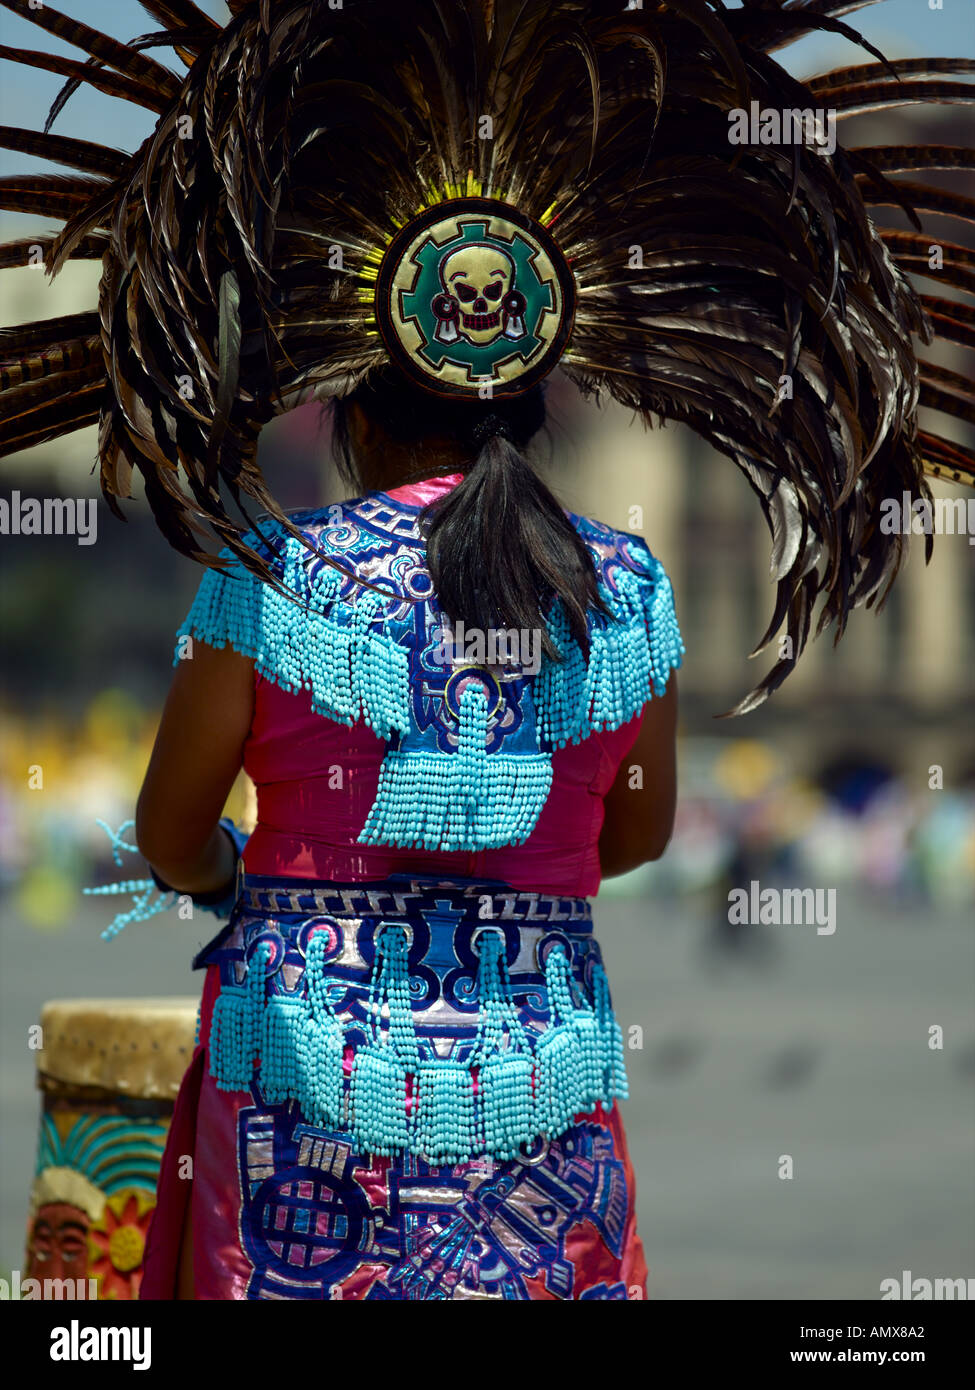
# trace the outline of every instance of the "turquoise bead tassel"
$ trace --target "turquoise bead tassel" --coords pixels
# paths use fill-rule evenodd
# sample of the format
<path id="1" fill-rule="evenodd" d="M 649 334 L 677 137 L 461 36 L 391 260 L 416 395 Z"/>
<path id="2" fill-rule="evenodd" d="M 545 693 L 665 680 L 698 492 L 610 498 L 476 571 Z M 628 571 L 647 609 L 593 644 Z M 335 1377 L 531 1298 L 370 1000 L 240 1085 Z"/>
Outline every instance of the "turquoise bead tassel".
<path id="1" fill-rule="evenodd" d="M 540 1128 L 535 1121 L 536 1106 L 533 1085 L 534 1060 L 531 1054 L 497 1054 L 487 1060 L 479 1071 L 479 1093 L 484 1150 L 500 1160 L 518 1157 L 519 1145 L 529 1145 L 536 1137 Z"/>
<path id="2" fill-rule="evenodd" d="M 308 1003 L 296 1045 L 297 1063 L 296 1099 L 311 1123 L 323 1127 L 339 1127 L 343 1124 L 344 1057 L 344 1030 L 329 1002 L 324 977 L 324 954 L 327 944 L 327 934 L 319 932 L 312 936 L 307 952 L 305 974 Z"/>
<path id="3" fill-rule="evenodd" d="M 652 588 L 645 583 L 639 586 L 639 593 L 649 640 L 651 674 L 655 696 L 662 696 L 666 688 L 671 670 L 680 667 L 685 648 L 676 617 L 671 582 L 659 562 L 655 561 L 656 571 Z"/>
<path id="4" fill-rule="evenodd" d="M 487 728 L 487 695 L 480 685 L 469 683 L 463 690 L 459 699 L 459 718 L 458 745 L 455 757 L 456 777 L 456 793 L 451 803 L 448 821 L 447 845 L 459 845 L 470 838 L 485 788 L 487 756 L 486 748 Z"/>
<path id="5" fill-rule="evenodd" d="M 351 1077 L 351 1106 L 354 1129 L 363 1151 L 388 1156 L 411 1146 L 406 1103 L 407 1068 L 415 1074 L 419 1068 L 419 1051 L 412 1020 L 408 968 L 409 939 L 405 928 L 396 924 L 381 923 L 376 934 L 374 967 L 369 996 L 371 1043 L 356 1052 Z M 388 1006 L 389 1026 L 386 1040 L 382 1041 L 381 1016 L 384 1003 Z"/>
<path id="6" fill-rule="evenodd" d="M 462 1162 L 468 1160 L 477 1146 L 474 1096 L 471 1071 L 468 1066 L 458 1061 L 438 1059 L 423 1062 L 416 1077 L 416 1110 L 414 1136 L 414 1149 L 433 1161 Z"/>
<path id="7" fill-rule="evenodd" d="M 388 751 L 381 767 L 378 792 L 358 841 L 365 844 L 387 844 L 401 847 L 469 851 L 523 843 L 533 830 L 551 787 L 552 767 L 548 754 L 484 754 L 464 762 L 459 753 L 412 752 Z M 472 795 L 470 787 L 480 788 L 476 796 Z"/>
<path id="8" fill-rule="evenodd" d="M 129 911 L 117 913 L 110 924 L 100 933 L 102 940 L 110 941 L 131 923 L 148 920 L 173 906 L 178 898 L 176 892 L 159 890 L 152 878 L 119 881 L 95 887 L 84 887 L 82 891 L 84 895 L 103 896 L 131 895 L 133 904 Z M 117 830 L 112 830 L 108 823 L 97 817 L 95 823 L 106 832 L 110 840 L 113 859 L 117 866 L 122 867 L 122 851 L 138 854 L 138 846 L 123 840 L 124 833 L 135 826 L 135 820 L 129 819 L 122 823 Z"/>
<path id="9" fill-rule="evenodd" d="M 408 970 L 409 934 L 403 926 L 396 924 L 379 924 L 382 934 L 380 948 L 383 954 L 382 976 L 388 1010 L 388 1040 L 395 1050 L 397 1057 L 414 1073 L 419 1065 L 419 1048 L 413 1024 L 412 1005 Z M 381 1020 L 378 1012 L 373 1017 L 378 1029 Z"/>
<path id="10" fill-rule="evenodd" d="M 540 1130 L 550 1136 L 556 1136 L 571 1126 L 574 1117 L 583 1107 L 583 1064 L 578 1037 L 573 1024 L 574 1009 L 569 983 L 569 964 L 562 944 L 553 946 L 547 958 L 545 970 L 551 1020 L 550 1026 L 542 1035 L 536 1045 L 536 1095 L 537 1117 Z"/>
<path id="11" fill-rule="evenodd" d="M 615 604 L 617 621 L 612 627 L 600 626 L 592 633 L 592 653 L 586 678 L 585 701 L 591 727 L 599 730 L 618 727 L 638 712 L 650 696 L 652 687 L 649 644 L 644 622 L 638 577 L 624 570 L 617 579 L 620 591 Z"/>
<path id="12" fill-rule="evenodd" d="M 210 1041 L 211 1071 L 220 1090 L 249 1091 L 262 1035 L 266 984 L 266 968 L 271 956 L 271 946 L 264 941 L 258 948 L 249 965 L 243 986 L 223 986 L 214 1008 Z"/>
<path id="13" fill-rule="evenodd" d="M 603 1050 L 597 1017 L 594 1009 L 586 1003 L 584 1007 L 575 1009 L 572 1022 L 578 1046 L 580 1062 L 579 1077 L 582 1108 L 589 1109 L 605 1098 L 606 1092 L 603 1058 Z"/>
<path id="14" fill-rule="evenodd" d="M 177 896 L 174 892 L 160 892 L 152 879 L 119 881 L 95 887 L 85 887 L 81 890 L 85 895 L 106 896 L 130 894 L 133 902 L 132 909 L 116 914 L 111 923 L 100 934 L 103 940 L 110 941 L 131 923 L 145 921 L 174 906 Z"/>
<path id="15" fill-rule="evenodd" d="M 574 1116 L 582 1109 L 582 1097 L 579 1082 L 579 1060 L 578 1045 L 570 1024 L 564 1023 L 549 1027 L 536 1044 L 536 1112 L 540 1131 L 550 1137 L 555 1137 L 571 1126 Z"/>
<path id="16" fill-rule="evenodd" d="M 600 581 L 599 592 L 611 614 L 611 620 L 592 619 L 588 666 L 571 632 L 562 605 L 557 604 L 547 625 L 551 639 L 563 658 L 560 662 L 545 660 L 533 687 L 540 736 L 555 748 L 580 741 L 595 732 L 617 728 L 636 716 L 650 698 L 663 696 L 672 669 L 680 666 L 684 649 L 674 610 L 672 588 L 662 565 L 647 552 L 648 575 L 621 568 L 616 571 L 614 591 Z"/>
<path id="17" fill-rule="evenodd" d="M 579 741 L 586 722 L 586 681 L 587 663 L 580 647 L 573 637 L 562 604 L 558 602 L 547 625 L 550 637 L 562 660 L 543 659 L 533 687 L 539 735 L 555 747 Z"/>
<path id="18" fill-rule="evenodd" d="M 308 1013 L 308 1001 L 300 994 L 293 995 L 272 995 L 267 1001 L 263 1016 L 260 1049 L 260 1087 L 267 1104 L 278 1104 L 297 1098 L 294 1058 L 298 1052 Z"/>
<path id="19" fill-rule="evenodd" d="M 249 1066 L 245 1065 L 245 1050 L 244 1041 L 247 998 L 245 988 L 223 984 L 213 1010 L 209 1040 L 210 1072 L 220 1090 L 244 1090 L 249 1086 L 251 1074 Z"/>
<path id="20" fill-rule="evenodd" d="M 622 1033 L 611 1006 L 608 981 L 604 968 L 597 963 L 594 974 L 595 1008 L 604 1080 L 604 1094 L 603 1109 L 610 1110 L 612 1098 L 627 1099 L 629 1094 L 625 1063 L 625 1054 Z"/>
<path id="21" fill-rule="evenodd" d="M 476 938 L 479 957 L 478 987 L 480 1004 L 478 1041 L 471 1058 L 471 1065 L 479 1067 L 479 1106 L 483 1144 L 486 1151 L 499 1158 L 517 1157 L 518 1145 L 530 1143 L 537 1135 L 532 1077 L 534 1064 L 530 1047 L 512 998 L 504 951 L 504 935 L 498 931 L 487 929 Z"/>
<path id="22" fill-rule="evenodd" d="M 410 1139 L 406 1106 L 406 1070 L 388 1046 L 368 1046 L 357 1050 L 354 1060 L 351 1081 L 351 1098 L 352 1120 L 356 1141 L 361 1151 L 389 1157 L 408 1147 Z"/>

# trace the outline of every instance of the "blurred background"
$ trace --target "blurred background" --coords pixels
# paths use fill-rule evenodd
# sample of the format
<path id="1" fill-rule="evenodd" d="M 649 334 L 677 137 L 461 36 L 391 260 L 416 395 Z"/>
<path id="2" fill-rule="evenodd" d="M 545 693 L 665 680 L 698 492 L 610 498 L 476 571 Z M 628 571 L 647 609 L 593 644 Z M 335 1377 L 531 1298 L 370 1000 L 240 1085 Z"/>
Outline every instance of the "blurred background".
<path id="1" fill-rule="evenodd" d="M 742 720 L 715 719 L 756 683 L 770 655 L 746 661 L 771 612 L 767 533 L 749 486 L 731 465 L 681 428 L 647 431 L 620 408 L 584 405 L 564 379 L 552 379 L 550 435 L 539 465 L 566 506 L 643 535 L 672 576 L 687 653 L 681 673 L 681 794 L 675 838 L 662 861 L 603 885 L 596 918 L 629 1051 L 631 1098 L 625 1106 L 652 1297 L 725 1299 L 877 1298 L 884 1277 L 975 1277 L 975 720 L 975 548 L 964 534 L 938 538 L 930 566 L 917 543 L 883 613 L 857 611 L 837 649 L 829 635 L 813 643 L 782 691 Z M 20 1265 L 39 1115 L 27 1031 L 47 998 L 192 993 L 200 988 L 188 965 L 211 925 L 158 917 L 104 945 L 98 934 L 112 914 L 107 901 L 82 897 L 80 887 L 118 877 L 96 817 L 117 826 L 131 815 L 169 678 L 173 635 L 191 602 L 200 571 L 168 549 L 139 500 L 119 524 L 99 499 L 97 544 L 79 547 L 71 536 L 0 537 L 0 749 L 0 1274 Z M 328 421 L 314 405 L 277 420 L 262 436 L 262 463 L 283 506 L 309 506 L 345 495 L 331 465 Z M 891 58 L 972 51 L 970 3 L 893 0 L 856 16 L 857 26 Z M 98 497 L 94 430 L 3 462 L 0 495 Z M 732 927 L 728 920 L 728 892 L 751 883 L 836 890 L 836 933 L 820 936 L 813 926 Z M 0 325 L 77 311 L 92 302 L 98 265 L 72 264 L 51 284 L 33 267 L 0 275 Z M 79 91 L 54 129 L 132 149 L 149 132 L 148 113 Z M 971 143 L 972 118 L 961 105 L 921 114 L 883 113 L 857 126 L 857 141 Z M 0 123 L 40 129 L 61 79 L 0 63 Z M 153 28 L 134 0 L 63 0 L 62 9 L 126 41 Z M 801 77 L 865 57 L 840 38 L 822 37 L 786 49 L 785 64 Z M 0 43 L 78 55 L 8 11 L 1 12 Z M 0 240 L 53 228 L 25 215 L 2 213 Z M 958 223 L 931 216 L 931 238 L 961 239 Z M 28 172 L 36 161 L 2 153 L 0 173 Z M 248 788 L 237 786 L 229 813 L 245 812 Z M 781 1155 L 793 1157 L 794 1178 L 778 1177 Z M 43 767 L 43 788 L 30 789 L 29 768 Z M 943 1049 L 929 1047 L 930 1028 L 943 1028 Z"/>

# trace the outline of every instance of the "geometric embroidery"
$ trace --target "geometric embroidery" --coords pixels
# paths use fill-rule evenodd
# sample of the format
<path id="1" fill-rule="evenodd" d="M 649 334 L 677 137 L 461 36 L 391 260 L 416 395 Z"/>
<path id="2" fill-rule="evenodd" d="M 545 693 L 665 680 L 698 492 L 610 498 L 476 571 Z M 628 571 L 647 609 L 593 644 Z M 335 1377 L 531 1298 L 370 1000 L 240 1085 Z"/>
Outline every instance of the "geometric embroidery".
<path id="1" fill-rule="evenodd" d="M 629 1202 L 623 1162 L 616 1155 L 612 1130 L 594 1115 L 520 1160 L 434 1165 L 407 1153 L 401 1163 L 354 1153 L 347 1136 L 309 1126 L 296 1105 L 263 1106 L 255 1090 L 255 1104 L 238 1112 L 241 1244 L 253 1268 L 246 1296 L 255 1300 L 361 1299 L 409 1301 L 457 1299 L 527 1300 L 533 1296 L 529 1280 L 556 1298 L 622 1299 L 628 1292 L 618 1278 L 607 1284 L 605 1272 L 621 1256 Z M 593 1228 L 602 1250 L 592 1285 L 567 1252 L 566 1239 L 585 1221 Z"/>

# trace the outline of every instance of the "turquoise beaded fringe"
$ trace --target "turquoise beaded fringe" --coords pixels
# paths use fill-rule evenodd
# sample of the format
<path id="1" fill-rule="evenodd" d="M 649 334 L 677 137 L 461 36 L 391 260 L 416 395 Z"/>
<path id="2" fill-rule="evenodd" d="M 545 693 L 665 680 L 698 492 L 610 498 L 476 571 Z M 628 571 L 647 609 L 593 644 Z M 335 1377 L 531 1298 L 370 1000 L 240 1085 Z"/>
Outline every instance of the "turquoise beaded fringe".
<path id="1" fill-rule="evenodd" d="M 382 739 L 405 733 L 411 728 L 409 652 L 387 631 L 382 615 L 383 597 L 368 590 L 352 605 L 339 601 L 343 577 L 336 569 L 322 565 L 313 580 L 305 566 L 308 550 L 292 536 L 281 537 L 284 560 L 282 582 L 295 601 L 262 583 L 237 563 L 227 572 L 209 569 L 204 576 L 189 614 L 178 631 L 175 664 L 179 661 L 181 640 L 191 635 L 218 649 L 228 644 L 252 660 L 261 675 L 288 691 L 309 690 L 314 711 L 349 727 L 361 718 Z"/>
<path id="2" fill-rule="evenodd" d="M 671 670 L 680 666 L 685 649 L 674 612 L 672 586 L 660 562 L 650 556 L 652 574 L 646 577 L 624 569 L 617 571 L 615 595 L 601 582 L 598 590 L 616 622 L 594 624 L 590 634 L 591 648 L 588 664 L 569 630 L 567 619 L 560 604 L 548 625 L 549 634 L 563 658 L 561 662 L 543 661 L 533 691 L 540 735 L 555 748 L 578 742 L 595 732 L 616 729 L 637 715 L 652 693 L 659 698 L 664 694 Z"/>
<path id="3" fill-rule="evenodd" d="M 470 684 L 460 695 L 458 749 L 452 754 L 423 751 L 390 751 L 381 765 L 378 792 L 358 842 L 432 849 L 460 850 L 522 843 L 531 832 L 550 789 L 553 768 L 547 755 L 488 753 L 486 749 L 487 701 L 482 688 Z"/>
<path id="4" fill-rule="evenodd" d="M 266 978 L 270 947 L 260 943 L 241 985 L 223 985 L 214 1008 L 209 1044 L 210 1071 L 220 1090 L 246 1091 L 255 1079 L 269 1105 L 296 1101 L 307 1119 L 316 1126 L 348 1132 L 362 1152 L 391 1157 L 409 1152 L 437 1162 L 464 1162 L 479 1154 L 512 1160 L 541 1137 L 556 1137 L 571 1127 L 575 1116 L 628 1097 L 622 1033 L 610 1006 L 608 983 L 601 963 L 594 967 L 594 1002 L 574 1002 L 569 963 L 561 943 L 551 948 L 544 967 L 552 1021 L 532 1046 L 513 1002 L 499 934 L 487 930 L 480 939 L 479 1018 L 476 1040 L 467 1062 L 423 1056 L 413 1027 L 406 928 L 385 923 L 370 986 L 371 1037 L 354 1052 L 348 1087 L 343 1066 L 347 1045 L 342 1024 L 331 1008 L 323 968 L 324 933 L 311 937 L 303 985 L 291 995 L 267 995 Z"/>

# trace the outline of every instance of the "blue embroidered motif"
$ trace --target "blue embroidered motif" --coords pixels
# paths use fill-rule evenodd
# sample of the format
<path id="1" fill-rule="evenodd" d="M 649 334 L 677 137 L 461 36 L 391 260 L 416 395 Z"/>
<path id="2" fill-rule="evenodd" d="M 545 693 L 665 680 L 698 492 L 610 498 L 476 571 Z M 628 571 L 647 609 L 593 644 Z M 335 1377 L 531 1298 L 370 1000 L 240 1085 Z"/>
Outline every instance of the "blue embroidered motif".
<path id="1" fill-rule="evenodd" d="M 583 1221 L 592 1225 L 611 1256 L 618 1259 L 623 1249 L 629 1198 L 623 1166 L 608 1130 L 589 1122 L 576 1126 L 530 1159 L 489 1166 L 472 1163 L 437 1165 L 407 1156 L 402 1167 L 385 1169 L 355 1149 L 346 1136 L 311 1127 L 285 1107 L 268 1107 L 255 1095 L 255 1105 L 243 1108 L 238 1115 L 238 1158 L 242 1199 L 240 1226 L 244 1250 L 252 1268 L 246 1298 L 302 1300 L 342 1299 L 342 1282 L 359 1273 L 369 1283 L 366 1301 L 439 1301 L 472 1295 L 524 1301 L 534 1296 L 526 1280 L 543 1281 L 546 1291 L 558 1298 L 626 1299 L 624 1284 L 578 1286 L 585 1273 L 572 1262 L 568 1237 Z"/>
<path id="2" fill-rule="evenodd" d="M 468 851 L 523 843 L 532 832 L 551 788 L 553 749 L 626 723 L 654 696 L 661 696 L 684 651 L 667 576 L 642 539 L 569 514 L 595 559 L 599 588 L 613 618 L 590 617 L 591 652 L 588 667 L 559 608 L 552 614 L 548 629 L 563 661 L 543 660 L 536 676 L 511 661 L 499 666 L 459 666 L 437 660 L 445 618 L 437 606 L 417 524 L 419 508 L 376 493 L 334 507 L 291 514 L 304 539 L 383 591 L 362 588 L 271 521 L 264 524 L 267 541 L 252 531 L 246 541 L 265 555 L 274 573 L 295 601 L 261 583 L 225 550 L 226 570 L 208 570 L 178 636 L 176 661 L 189 635 L 218 647 L 228 644 L 254 660 L 260 674 L 288 690 L 309 689 L 314 711 L 349 726 L 361 718 L 388 744 L 376 797 L 359 837 L 360 843 Z"/>

